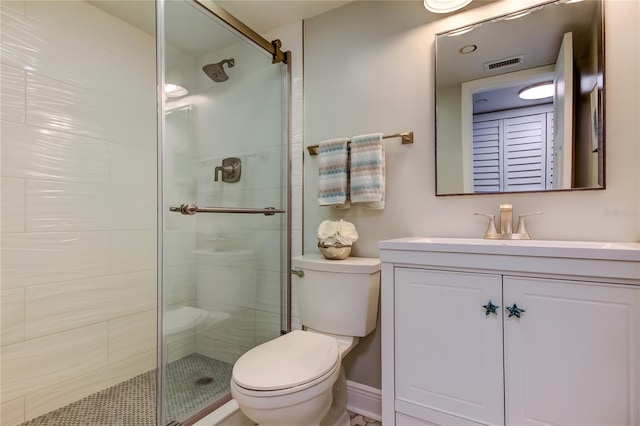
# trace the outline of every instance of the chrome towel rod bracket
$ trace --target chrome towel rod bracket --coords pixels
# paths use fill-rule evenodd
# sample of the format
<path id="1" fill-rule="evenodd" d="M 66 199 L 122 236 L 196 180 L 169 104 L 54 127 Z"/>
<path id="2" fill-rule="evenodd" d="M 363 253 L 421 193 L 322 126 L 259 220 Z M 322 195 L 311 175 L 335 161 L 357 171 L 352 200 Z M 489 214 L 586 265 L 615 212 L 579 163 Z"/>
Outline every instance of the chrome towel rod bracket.
<path id="1" fill-rule="evenodd" d="M 398 138 L 402 138 L 402 144 L 413 144 L 414 140 L 414 132 L 404 132 L 388 135 L 384 135 L 382 139 Z M 310 156 L 318 156 L 319 145 L 312 145 L 306 146 Z"/>
<path id="2" fill-rule="evenodd" d="M 287 211 L 283 209 L 277 209 L 273 207 L 257 208 L 243 208 L 221 207 L 198 207 L 197 205 L 189 203 L 190 204 L 183 204 L 178 207 L 169 207 L 170 212 L 178 212 L 184 215 L 194 215 L 197 213 L 231 213 L 254 214 L 263 214 L 266 216 L 272 216 L 278 213 L 284 213 Z"/>

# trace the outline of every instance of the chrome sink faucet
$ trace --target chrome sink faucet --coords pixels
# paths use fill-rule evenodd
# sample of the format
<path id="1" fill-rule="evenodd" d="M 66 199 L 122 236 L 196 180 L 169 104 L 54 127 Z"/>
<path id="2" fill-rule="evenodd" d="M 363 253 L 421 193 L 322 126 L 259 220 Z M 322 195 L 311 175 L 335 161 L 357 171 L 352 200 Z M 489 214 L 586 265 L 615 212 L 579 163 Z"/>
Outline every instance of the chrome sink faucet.
<path id="1" fill-rule="evenodd" d="M 513 209 L 511 204 L 500 204 L 500 232 L 497 231 L 495 220 L 495 215 L 491 215 L 477 212 L 473 214 L 484 216 L 489 219 L 489 224 L 484 236 L 485 239 L 512 239 L 529 240 L 531 237 L 526 228 L 525 219 L 528 216 L 537 215 L 541 215 L 543 212 L 537 212 L 521 215 L 519 215 L 519 222 L 515 234 L 513 231 Z"/>

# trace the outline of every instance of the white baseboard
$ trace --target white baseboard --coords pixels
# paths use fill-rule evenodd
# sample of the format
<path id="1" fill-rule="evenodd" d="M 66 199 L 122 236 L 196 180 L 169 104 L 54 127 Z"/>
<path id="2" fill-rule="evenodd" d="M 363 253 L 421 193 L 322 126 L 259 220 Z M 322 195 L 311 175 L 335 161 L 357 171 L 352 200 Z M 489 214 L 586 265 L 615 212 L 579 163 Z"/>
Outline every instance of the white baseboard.
<path id="1" fill-rule="evenodd" d="M 348 410 L 379 421 L 382 421 L 381 412 L 381 390 L 355 382 L 347 380 L 347 408 Z"/>

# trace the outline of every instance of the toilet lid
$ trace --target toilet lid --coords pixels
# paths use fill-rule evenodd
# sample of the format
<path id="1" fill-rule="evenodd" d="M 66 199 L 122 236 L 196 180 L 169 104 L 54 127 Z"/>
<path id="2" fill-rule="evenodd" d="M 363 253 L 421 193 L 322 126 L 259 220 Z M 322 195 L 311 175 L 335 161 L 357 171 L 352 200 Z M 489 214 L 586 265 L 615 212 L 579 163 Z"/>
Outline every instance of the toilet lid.
<path id="1" fill-rule="evenodd" d="M 239 385 L 247 389 L 258 390 L 278 390 L 297 386 L 312 381 L 330 371 L 339 360 L 339 354 L 337 342 L 334 338 L 315 333 L 296 330 L 253 348 L 240 357 L 233 367 L 233 380 Z"/>

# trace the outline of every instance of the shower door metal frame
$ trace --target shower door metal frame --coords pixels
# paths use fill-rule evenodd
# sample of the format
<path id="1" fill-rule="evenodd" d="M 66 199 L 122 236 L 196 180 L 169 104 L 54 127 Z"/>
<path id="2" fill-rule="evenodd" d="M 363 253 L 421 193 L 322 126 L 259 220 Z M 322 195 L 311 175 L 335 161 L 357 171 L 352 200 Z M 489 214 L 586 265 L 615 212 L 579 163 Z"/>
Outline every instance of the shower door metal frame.
<path id="1" fill-rule="evenodd" d="M 284 52 L 281 49 L 281 44 L 280 40 L 268 41 L 242 22 L 229 13 L 224 9 L 216 4 L 211 0 L 192 0 L 196 3 L 207 9 L 225 23 L 237 31 L 271 54 L 273 59 L 273 63 L 278 63 L 280 62 L 289 63 L 290 55 L 290 51 Z"/>
<path id="2" fill-rule="evenodd" d="M 210 0 L 191 0 L 195 5 L 199 6 L 212 16 L 271 54 L 273 64 L 282 63 L 286 68 L 283 91 L 286 101 L 286 110 L 283 116 L 283 139 L 286 150 L 284 168 L 286 172 L 286 209 L 277 211 L 284 214 L 286 227 L 286 247 L 284 255 L 285 259 L 282 265 L 285 281 L 284 295 L 281 294 L 281 334 L 291 331 L 291 300 L 292 296 L 291 283 L 291 242 L 292 234 L 291 230 L 292 216 L 291 207 L 292 197 L 291 112 L 292 97 L 291 88 L 291 51 L 281 51 L 281 40 L 268 41 L 236 18 Z M 157 426 L 164 426 L 164 403 L 166 395 L 164 385 L 163 323 L 164 306 L 163 293 L 163 236 L 165 221 L 163 190 L 163 149 L 165 120 L 164 113 L 164 65 L 165 59 L 164 50 L 165 30 L 163 21 L 165 16 L 164 0 L 155 0 L 156 20 L 156 72 L 157 94 L 157 245 L 157 328 L 156 421 Z M 232 399 L 230 394 L 203 408 L 182 422 L 172 421 L 169 426 L 190 426 Z"/>
<path id="3" fill-rule="evenodd" d="M 164 375 L 162 363 L 164 359 L 163 350 L 163 317 L 164 311 L 163 282 L 164 276 L 163 251 L 164 213 L 163 156 L 164 134 L 165 119 L 164 114 L 164 99 L 163 88 L 165 83 L 164 78 L 164 65 L 165 59 L 164 50 L 165 30 L 164 23 L 160 21 L 164 18 L 164 2 L 160 0 L 155 0 L 156 38 L 156 63 L 157 135 L 157 224 L 156 237 L 157 263 L 156 278 L 157 282 L 156 297 L 157 322 L 156 337 L 156 426 L 164 424 L 163 402 L 166 396 L 164 389 Z"/>

